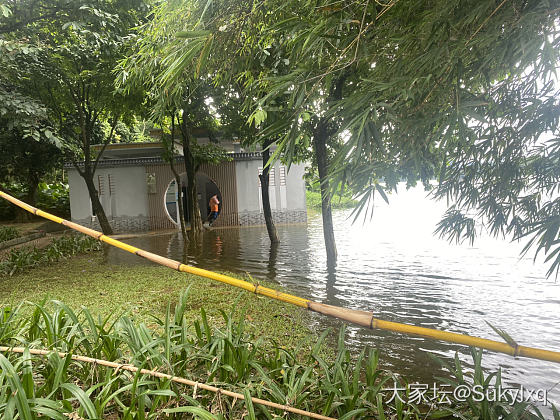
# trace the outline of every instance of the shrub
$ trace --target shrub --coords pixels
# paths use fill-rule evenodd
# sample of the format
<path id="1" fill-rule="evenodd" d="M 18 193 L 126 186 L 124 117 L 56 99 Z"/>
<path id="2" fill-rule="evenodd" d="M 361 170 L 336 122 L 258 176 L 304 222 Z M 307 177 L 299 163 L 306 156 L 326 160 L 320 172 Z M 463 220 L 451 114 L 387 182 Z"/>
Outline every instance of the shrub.
<path id="1" fill-rule="evenodd" d="M 340 209 L 353 208 L 357 206 L 357 201 L 352 199 L 352 198 L 349 194 L 341 195 L 336 194 L 332 198 L 331 203 L 332 209 Z M 306 195 L 307 207 L 320 211 L 322 207 L 321 193 L 317 191 L 311 190 L 306 190 Z"/>
<path id="2" fill-rule="evenodd" d="M 11 275 L 37 266 L 43 264 L 55 262 L 59 260 L 76 254 L 99 250 L 101 249 L 101 243 L 93 238 L 86 236 L 73 234 L 53 239 L 51 244 L 46 247 L 41 249 L 26 247 L 16 249 L 12 249 L 6 258 L 0 262 L 0 273 Z"/>
<path id="3" fill-rule="evenodd" d="M 44 183 L 40 183 L 38 187 L 37 202 L 36 208 L 37 207 L 43 210 L 57 215 L 63 217 L 70 216 L 69 188 L 67 183 L 56 182 L 51 184 Z"/>
<path id="4" fill-rule="evenodd" d="M 0 242 L 3 242 L 11 240 L 20 237 L 20 233 L 19 232 L 15 227 L 9 226 L 0 226 Z"/>
<path id="5" fill-rule="evenodd" d="M 48 184 L 43 182 L 38 185 L 36 206 L 42 210 L 55 214 L 61 217 L 66 217 L 70 215 L 69 193 L 69 189 L 67 184 L 59 182 Z M 25 200 L 25 196 L 27 192 L 27 186 L 20 183 L 12 183 L 8 184 L 4 183 L 0 185 L 1 189 L 9 192 L 18 199 Z M 16 207 L 6 200 L 0 198 L 0 220 L 13 220 L 16 215 Z"/>

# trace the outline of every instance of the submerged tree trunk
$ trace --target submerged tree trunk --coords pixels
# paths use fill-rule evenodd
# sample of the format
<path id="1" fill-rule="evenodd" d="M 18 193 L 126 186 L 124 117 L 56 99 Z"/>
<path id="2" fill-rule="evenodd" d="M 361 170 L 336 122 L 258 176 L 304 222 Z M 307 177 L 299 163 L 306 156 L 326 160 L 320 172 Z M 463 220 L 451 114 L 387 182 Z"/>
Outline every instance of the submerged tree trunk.
<path id="1" fill-rule="evenodd" d="M 192 235 L 199 235 L 203 230 L 202 220 L 198 203 L 196 180 L 197 165 L 191 149 L 191 133 L 185 118 L 183 117 L 181 126 L 182 138 L 183 154 L 187 179 L 187 184 L 186 188 L 187 194 L 187 204 L 189 208 L 191 232 Z M 187 110 L 183 110 L 183 113 L 186 114 Z"/>
<path id="2" fill-rule="evenodd" d="M 326 144 L 328 136 L 327 122 L 321 118 L 315 130 L 313 137 L 313 141 L 318 168 L 320 184 L 322 204 L 322 217 L 324 238 L 327 257 L 327 262 L 328 266 L 332 266 L 336 265 L 337 257 L 337 252 L 332 218 L 331 197 L 328 176 L 328 166 L 327 149 Z"/>
<path id="3" fill-rule="evenodd" d="M 262 160 L 263 158 L 263 172 L 259 176 L 261 183 L 261 191 L 264 216 L 269 238 L 272 244 L 276 244 L 280 242 L 278 237 L 276 228 L 274 223 L 270 204 L 269 189 L 269 184 L 270 166 L 266 166 L 270 157 L 270 153 L 269 148 L 272 143 L 272 140 L 266 140 L 263 145 Z"/>
<path id="4" fill-rule="evenodd" d="M 191 232 L 196 235 L 203 231 L 203 226 L 199 207 L 198 202 L 198 197 L 196 182 L 196 170 L 188 170 L 187 173 L 188 180 L 187 181 L 187 201 L 189 206 L 189 210 L 191 228 Z"/>

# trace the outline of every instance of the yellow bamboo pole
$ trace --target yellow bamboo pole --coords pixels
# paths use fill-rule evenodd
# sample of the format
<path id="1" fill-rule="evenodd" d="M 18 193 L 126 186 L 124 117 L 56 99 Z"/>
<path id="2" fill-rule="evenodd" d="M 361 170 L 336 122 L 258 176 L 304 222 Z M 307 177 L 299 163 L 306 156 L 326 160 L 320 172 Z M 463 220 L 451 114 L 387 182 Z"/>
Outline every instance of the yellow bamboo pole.
<path id="1" fill-rule="evenodd" d="M 163 379 L 167 379 L 173 382 L 194 387 L 196 395 L 196 389 L 201 389 L 235 398 L 241 400 L 245 400 L 245 396 L 242 394 L 226 390 L 206 384 L 167 374 L 154 370 L 140 369 L 132 365 L 126 364 L 120 364 L 115 362 L 78 355 L 71 355 L 72 360 L 76 361 L 105 366 L 117 370 L 125 370 L 134 373 L 139 372 L 143 374 Z M 250 397 L 253 403 L 266 406 L 283 411 L 305 416 L 311 418 L 322 420 L 337 420 L 334 418 L 325 416 L 315 413 L 299 409 L 286 405 L 276 403 L 254 397 Z M 65 358 L 68 353 L 39 349 L 28 349 L 29 353 L 35 355 L 43 355 L 56 354 L 61 358 Z M 24 353 L 25 347 L 14 347 L 0 346 L 0 352 Z"/>
<path id="2" fill-rule="evenodd" d="M 560 352 L 517 345 L 513 346 L 507 343 L 467 335 L 383 320 L 375 318 L 370 312 L 344 308 L 315 302 L 310 300 L 278 291 L 221 274 L 183 264 L 179 262 L 135 247 L 109 237 L 99 232 L 53 215 L 35 208 L 1 191 L 0 196 L 18 206 L 36 215 L 50 220 L 73 229 L 116 247 L 178 271 L 184 272 L 211 279 L 237 287 L 253 293 L 309 309 L 309 310 L 343 320 L 371 329 L 380 329 L 410 335 L 425 337 L 447 342 L 476 347 L 507 354 L 516 357 L 526 357 L 560 363 Z"/>

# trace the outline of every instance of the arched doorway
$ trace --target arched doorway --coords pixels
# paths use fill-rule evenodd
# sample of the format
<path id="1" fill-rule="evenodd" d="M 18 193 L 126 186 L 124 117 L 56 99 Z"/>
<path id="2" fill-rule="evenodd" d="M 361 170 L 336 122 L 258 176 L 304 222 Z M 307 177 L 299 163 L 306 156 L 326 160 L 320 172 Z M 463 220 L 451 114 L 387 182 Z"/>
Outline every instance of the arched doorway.
<path id="1" fill-rule="evenodd" d="M 209 211 L 208 202 L 213 195 L 217 195 L 220 202 L 220 212 L 222 199 L 219 189 L 213 180 L 203 173 L 197 173 L 196 177 L 198 200 L 198 204 L 203 222 L 208 217 Z M 172 222 L 179 227 L 178 187 L 174 178 L 168 185 L 164 198 L 164 207 L 167 215 Z M 184 173 L 180 175 L 183 201 L 183 206 L 185 213 L 185 220 L 187 224 L 190 222 L 190 216 L 188 210 L 186 194 L 187 177 Z"/>

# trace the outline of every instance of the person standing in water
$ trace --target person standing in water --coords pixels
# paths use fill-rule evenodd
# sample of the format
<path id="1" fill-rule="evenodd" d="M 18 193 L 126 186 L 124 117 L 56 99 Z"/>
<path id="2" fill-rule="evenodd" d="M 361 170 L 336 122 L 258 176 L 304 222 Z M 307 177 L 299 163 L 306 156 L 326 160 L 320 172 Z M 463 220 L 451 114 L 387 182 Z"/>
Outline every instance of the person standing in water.
<path id="1" fill-rule="evenodd" d="M 209 226 L 213 226 L 212 225 L 217 218 L 219 214 L 219 205 L 220 203 L 217 197 L 217 195 L 213 195 L 210 199 L 209 202 L 210 212 L 208 216 L 207 221 L 209 222 Z"/>

